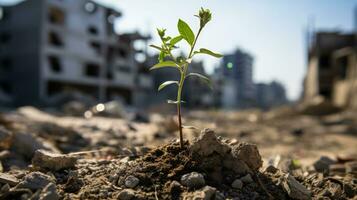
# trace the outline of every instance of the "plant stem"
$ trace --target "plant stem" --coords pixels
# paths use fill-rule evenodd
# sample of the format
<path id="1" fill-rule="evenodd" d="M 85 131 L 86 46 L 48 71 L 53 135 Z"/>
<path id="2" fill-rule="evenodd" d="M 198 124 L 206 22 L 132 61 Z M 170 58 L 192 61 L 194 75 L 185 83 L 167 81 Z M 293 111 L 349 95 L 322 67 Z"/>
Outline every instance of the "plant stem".
<path id="1" fill-rule="evenodd" d="M 178 88 L 177 101 L 177 107 L 178 119 L 179 125 L 180 141 L 180 145 L 182 149 L 184 147 L 183 138 L 182 128 L 181 111 L 181 95 L 184 82 L 185 72 L 186 74 L 185 68 L 180 74 L 180 80 Z"/>
<path id="2" fill-rule="evenodd" d="M 184 147 L 183 136 L 182 128 L 181 109 L 181 96 L 182 90 L 186 76 L 187 71 L 188 67 L 188 63 L 183 66 L 183 69 L 180 74 L 180 80 L 178 88 L 177 99 L 177 107 L 178 119 L 179 127 L 180 141 L 180 145 L 182 149 Z M 191 47 L 188 59 L 191 59 L 193 56 L 194 47 L 195 47 L 197 40 L 201 32 L 203 27 L 200 27 L 193 44 Z M 171 55 L 172 57 L 172 54 Z"/>

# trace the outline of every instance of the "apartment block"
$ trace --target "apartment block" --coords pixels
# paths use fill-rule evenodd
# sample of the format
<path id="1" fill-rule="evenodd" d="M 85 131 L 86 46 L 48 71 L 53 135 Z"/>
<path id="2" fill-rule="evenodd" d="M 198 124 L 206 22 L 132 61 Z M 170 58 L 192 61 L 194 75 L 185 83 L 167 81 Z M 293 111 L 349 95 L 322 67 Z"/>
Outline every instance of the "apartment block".
<path id="1" fill-rule="evenodd" d="M 0 103 L 16 106 L 25 105 L 55 105 L 73 98 L 82 98 L 95 102 L 100 102 L 112 100 L 119 100 L 126 104 L 131 105 L 137 104 L 153 85 L 151 78 L 143 68 L 144 64 L 137 61 L 136 56 L 144 53 L 134 48 L 134 43 L 139 40 L 145 41 L 149 37 L 144 37 L 137 33 L 117 35 L 114 29 L 114 21 L 121 16 L 120 12 L 106 7 L 89 0 L 28 0 L 12 6 L 3 6 L 0 22 Z"/>

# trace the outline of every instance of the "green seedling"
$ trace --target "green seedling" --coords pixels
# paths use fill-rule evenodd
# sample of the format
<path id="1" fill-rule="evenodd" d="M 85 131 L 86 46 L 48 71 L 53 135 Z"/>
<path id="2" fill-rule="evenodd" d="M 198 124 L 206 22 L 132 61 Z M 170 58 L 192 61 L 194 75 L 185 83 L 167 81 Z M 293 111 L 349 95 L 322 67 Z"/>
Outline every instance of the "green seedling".
<path id="1" fill-rule="evenodd" d="M 210 79 L 201 74 L 195 73 L 189 73 L 188 70 L 189 66 L 192 61 L 193 57 L 198 54 L 206 54 L 218 58 L 222 57 L 222 55 L 214 52 L 205 48 L 200 48 L 197 50 L 195 50 L 195 46 L 200 35 L 203 29 L 206 25 L 211 19 L 212 15 L 209 9 L 205 9 L 201 8 L 198 15 L 194 15 L 199 18 L 200 24 L 199 29 L 196 36 L 188 24 L 181 19 L 178 20 L 177 28 L 178 28 L 179 35 L 175 37 L 171 37 L 166 35 L 166 29 L 157 29 L 158 34 L 162 42 L 160 46 L 154 45 L 149 45 L 152 47 L 160 51 L 158 58 L 158 63 L 149 69 L 152 70 L 159 69 L 168 67 L 175 69 L 179 72 L 180 76 L 180 80 L 173 80 L 167 81 L 161 84 L 158 89 L 159 91 L 170 85 L 176 85 L 178 89 L 177 90 L 177 96 L 176 101 L 168 100 L 168 104 L 176 104 L 177 108 L 177 112 L 179 127 L 178 127 L 180 135 L 180 144 L 183 148 L 183 137 L 182 130 L 186 126 L 182 126 L 181 113 L 182 91 L 186 78 L 191 77 L 196 77 L 207 83 L 210 87 L 211 85 Z M 189 54 L 186 56 L 179 56 L 175 57 L 172 52 L 172 51 L 180 48 L 176 45 L 183 41 L 188 43 L 189 47 Z"/>

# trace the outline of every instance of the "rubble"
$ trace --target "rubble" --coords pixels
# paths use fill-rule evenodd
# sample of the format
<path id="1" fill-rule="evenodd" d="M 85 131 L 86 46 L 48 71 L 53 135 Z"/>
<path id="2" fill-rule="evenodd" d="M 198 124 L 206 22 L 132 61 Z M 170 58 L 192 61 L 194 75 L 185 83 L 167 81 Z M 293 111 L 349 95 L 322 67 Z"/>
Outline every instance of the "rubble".
<path id="1" fill-rule="evenodd" d="M 60 199 L 60 197 L 57 192 L 56 185 L 53 183 L 49 183 L 41 192 L 39 196 L 39 200 L 56 200 Z"/>
<path id="2" fill-rule="evenodd" d="M 329 166 L 336 163 L 336 161 L 330 158 L 325 156 L 321 156 L 319 160 L 316 161 L 313 165 L 316 171 L 319 172 L 328 172 L 329 168 Z"/>
<path id="3" fill-rule="evenodd" d="M 298 200 L 307 200 L 311 199 L 311 192 L 308 190 L 292 176 L 290 174 L 286 174 L 283 179 L 283 187 L 285 191 L 286 191 L 290 198 Z"/>
<path id="4" fill-rule="evenodd" d="M 133 188 L 137 186 L 139 183 L 139 179 L 134 176 L 128 176 L 125 180 L 125 186 L 129 188 Z"/>
<path id="5" fill-rule="evenodd" d="M 63 169 L 73 168 L 77 160 L 77 157 L 72 155 L 63 154 L 53 153 L 40 149 L 36 151 L 34 156 L 32 159 L 32 163 L 33 167 L 41 169 L 47 169 L 51 170 L 56 171 Z"/>
<path id="6" fill-rule="evenodd" d="M 235 179 L 237 180 L 234 180 L 232 184 L 231 183 L 232 188 L 238 189 L 242 189 L 243 185 L 243 182 L 239 179 Z"/>
<path id="7" fill-rule="evenodd" d="M 40 172 L 32 172 L 28 174 L 24 177 L 24 179 L 15 187 L 20 188 L 27 188 L 33 190 L 41 189 L 45 187 L 49 184 L 51 183 L 55 183 L 55 182 L 54 178 L 48 175 L 44 174 Z"/>
<path id="8" fill-rule="evenodd" d="M 199 173 L 195 172 L 191 172 L 191 173 L 183 175 L 181 178 L 181 181 L 182 185 L 186 186 L 190 188 L 199 188 L 204 186 L 205 185 L 205 181 L 203 175 Z"/>
<path id="9" fill-rule="evenodd" d="M 9 174 L 4 173 L 0 173 L 0 183 L 5 184 L 9 184 L 7 185 L 13 186 L 17 185 L 19 182 L 19 181 L 16 177 Z"/>

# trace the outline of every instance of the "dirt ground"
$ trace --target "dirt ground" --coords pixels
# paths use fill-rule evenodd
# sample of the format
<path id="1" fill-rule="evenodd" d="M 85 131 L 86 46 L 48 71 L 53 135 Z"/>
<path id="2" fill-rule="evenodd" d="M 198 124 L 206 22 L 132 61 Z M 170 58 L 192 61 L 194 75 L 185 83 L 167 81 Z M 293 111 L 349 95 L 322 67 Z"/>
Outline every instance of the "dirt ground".
<path id="1" fill-rule="evenodd" d="M 44 111 L 29 106 L 12 111 L 3 112 L 0 116 L 0 199 L 225 199 L 356 199 L 357 189 L 356 165 L 357 157 L 357 111 L 348 111 L 322 116 L 303 115 L 290 107 L 284 107 L 267 112 L 253 110 L 237 112 L 215 111 L 197 111 L 185 112 L 184 124 L 197 128 L 184 130 L 187 141 L 184 150 L 178 146 L 175 116 L 153 113 L 130 120 L 125 118 L 97 116 L 86 118 L 79 116 L 68 116 L 58 112 Z M 212 141 L 209 145 L 200 143 L 201 129 L 213 130 L 215 136 L 203 141 Z M 216 149 L 208 155 L 196 145 L 207 145 L 206 149 Z M 31 187 L 32 180 L 38 185 L 43 182 L 43 188 Z M 50 155 L 36 151 L 42 149 L 56 154 Z M 233 164 L 226 164 L 227 160 L 233 160 Z M 209 166 L 221 166 L 216 169 Z M 197 185 L 191 187 L 191 181 Z"/>

